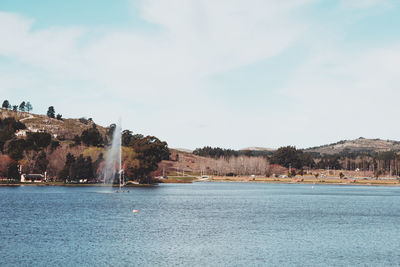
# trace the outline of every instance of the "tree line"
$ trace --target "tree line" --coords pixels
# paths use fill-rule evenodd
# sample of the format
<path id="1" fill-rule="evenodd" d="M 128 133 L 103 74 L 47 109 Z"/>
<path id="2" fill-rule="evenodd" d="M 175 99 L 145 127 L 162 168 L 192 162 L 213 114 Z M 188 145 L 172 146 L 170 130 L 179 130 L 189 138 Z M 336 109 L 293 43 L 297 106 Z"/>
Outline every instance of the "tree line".
<path id="1" fill-rule="evenodd" d="M 214 147 L 206 146 L 202 148 L 196 148 L 193 152 L 193 154 L 200 156 L 206 157 L 210 157 L 216 159 L 218 159 L 222 157 L 225 158 L 237 157 L 242 156 L 254 157 L 258 157 L 262 156 L 265 157 L 269 156 L 274 152 L 259 150 L 261 151 L 251 150 L 240 150 L 226 149 L 218 147 Z"/>
<path id="2" fill-rule="evenodd" d="M 271 172 L 268 166 L 276 164 L 287 168 L 291 168 L 295 172 L 302 173 L 306 170 L 319 169 L 330 169 L 366 172 L 372 173 L 377 177 L 384 174 L 388 174 L 400 176 L 400 153 L 397 151 L 385 151 L 381 152 L 369 151 L 359 151 L 353 152 L 349 150 L 345 150 L 337 154 L 329 155 L 322 155 L 317 152 L 306 152 L 293 146 L 281 147 L 271 154 L 266 154 L 262 155 L 269 164 L 263 172 L 267 174 Z M 240 155 L 238 152 L 230 149 L 214 148 L 208 146 L 203 148 L 194 150 L 193 154 L 214 159 L 219 162 L 210 163 L 211 168 L 215 173 L 219 173 L 239 175 L 246 171 L 241 162 L 247 161 L 249 165 L 254 166 L 254 162 L 250 160 L 251 157 L 259 158 L 259 155 L 243 152 L 242 156 L 246 156 L 250 158 L 248 159 L 243 158 L 239 161 L 233 159 L 241 156 Z M 252 167 L 250 170 L 255 173 L 261 173 L 260 169 Z M 256 166 L 264 166 L 264 164 L 259 164 Z"/>
<path id="3" fill-rule="evenodd" d="M 4 100 L 2 104 L 2 108 L 5 109 L 15 111 L 26 112 L 30 113 L 33 109 L 33 108 L 32 104 L 28 101 L 23 101 L 18 105 L 13 105 L 8 101 L 10 100 Z M 54 106 L 50 106 L 47 111 L 46 115 L 50 118 L 54 118 L 58 120 L 62 120 L 62 114 L 56 114 Z"/>
<path id="4" fill-rule="evenodd" d="M 31 112 L 33 109 L 32 105 L 28 100 L 27 102 L 23 101 L 18 105 L 11 105 L 11 104 L 8 100 L 4 100 L 2 104 L 2 108 L 5 109 L 16 111 L 27 112 Z"/>

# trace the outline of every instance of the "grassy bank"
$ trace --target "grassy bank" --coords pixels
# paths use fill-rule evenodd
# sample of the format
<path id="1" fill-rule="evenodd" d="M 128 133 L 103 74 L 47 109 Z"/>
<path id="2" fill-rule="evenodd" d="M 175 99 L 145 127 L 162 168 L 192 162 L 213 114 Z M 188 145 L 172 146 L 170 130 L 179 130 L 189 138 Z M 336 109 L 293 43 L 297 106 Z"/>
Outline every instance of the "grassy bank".
<path id="1" fill-rule="evenodd" d="M 82 183 L 76 184 L 71 183 L 55 182 L 47 182 L 45 183 L 0 183 L 0 186 L 55 186 L 76 187 L 119 187 L 118 183 L 113 185 L 105 184 L 86 184 Z M 123 187 L 139 187 L 154 186 L 158 184 L 128 184 Z"/>
<path id="2" fill-rule="evenodd" d="M 256 177 L 243 177 L 245 176 L 237 177 L 214 176 L 208 181 L 223 182 L 249 182 L 258 183 L 256 182 L 265 183 L 276 183 L 299 184 L 326 184 L 347 185 L 351 184 L 362 185 L 376 185 L 399 186 L 399 179 L 372 179 L 359 178 L 341 179 L 338 177 L 316 178 L 312 176 L 308 176 L 291 178 L 278 178 Z"/>

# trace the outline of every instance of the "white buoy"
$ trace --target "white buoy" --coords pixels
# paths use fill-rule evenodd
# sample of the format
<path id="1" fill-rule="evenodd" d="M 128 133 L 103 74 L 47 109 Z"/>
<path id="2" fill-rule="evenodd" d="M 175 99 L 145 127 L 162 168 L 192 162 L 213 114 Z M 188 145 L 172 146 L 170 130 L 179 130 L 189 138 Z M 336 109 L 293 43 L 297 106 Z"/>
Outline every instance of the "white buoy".
<path id="1" fill-rule="evenodd" d="M 140 212 L 138 211 L 140 210 L 135 209 L 131 212 L 136 213 Z"/>

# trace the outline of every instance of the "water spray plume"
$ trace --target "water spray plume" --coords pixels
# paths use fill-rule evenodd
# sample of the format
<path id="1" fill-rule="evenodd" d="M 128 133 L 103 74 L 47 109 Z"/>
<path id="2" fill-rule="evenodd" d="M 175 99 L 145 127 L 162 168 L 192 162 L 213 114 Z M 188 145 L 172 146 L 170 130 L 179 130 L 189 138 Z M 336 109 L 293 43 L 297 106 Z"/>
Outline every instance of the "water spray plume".
<path id="1" fill-rule="evenodd" d="M 103 170 L 104 178 L 104 184 L 113 184 L 115 179 L 116 175 L 118 175 L 120 187 L 123 183 L 122 178 L 123 169 L 122 171 L 122 143 L 121 138 L 122 140 L 122 133 L 121 122 L 120 119 L 115 128 L 113 133 L 111 145 L 108 150 L 106 156 L 106 162 L 105 166 Z"/>

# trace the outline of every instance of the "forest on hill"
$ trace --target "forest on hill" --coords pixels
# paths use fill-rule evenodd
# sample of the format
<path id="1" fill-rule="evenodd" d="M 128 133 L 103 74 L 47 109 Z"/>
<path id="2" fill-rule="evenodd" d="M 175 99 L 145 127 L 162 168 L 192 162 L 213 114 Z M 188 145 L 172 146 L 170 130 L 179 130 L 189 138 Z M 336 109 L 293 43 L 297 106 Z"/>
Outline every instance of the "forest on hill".
<path id="1" fill-rule="evenodd" d="M 91 119 L 64 119 L 61 114 L 55 114 L 55 108 L 50 106 L 46 115 L 31 114 L 32 104 L 24 101 L 19 105 L 11 105 L 9 101 L 5 100 L 0 111 L 0 177 L 19 181 L 21 174 L 42 174 L 46 173 L 50 180 L 68 182 L 86 181 L 96 183 L 104 179 L 104 167 L 107 150 L 110 144 L 117 125 L 113 124 L 105 128 L 98 125 Z M 169 149 L 167 143 L 160 140 L 154 136 L 147 136 L 136 134 L 129 130 L 123 130 L 122 135 L 122 165 L 126 180 L 135 180 L 141 183 L 151 183 L 153 177 L 152 173 L 158 169 L 158 164 L 163 160 L 169 159 Z"/>
<path id="2" fill-rule="evenodd" d="M 243 162 L 246 161 L 250 171 L 247 175 L 252 173 L 257 174 L 269 175 L 274 173 L 278 165 L 286 168 L 286 174 L 290 168 L 293 174 L 298 173 L 302 174 L 308 171 L 324 169 L 368 172 L 377 177 L 384 175 L 399 176 L 400 172 L 400 153 L 396 150 L 362 150 L 359 146 L 357 150 L 343 149 L 339 152 L 334 154 L 326 154 L 313 151 L 301 149 L 291 146 L 281 147 L 275 151 L 238 151 L 230 149 L 216 148 L 207 146 L 202 148 L 198 148 L 193 151 L 194 155 L 206 157 L 216 161 L 209 166 L 213 166 L 213 171 L 217 173 L 227 173 L 235 175 L 239 175 L 243 174 Z M 337 144 L 343 144 L 343 141 Z M 350 141 L 345 142 L 352 143 Z"/>

